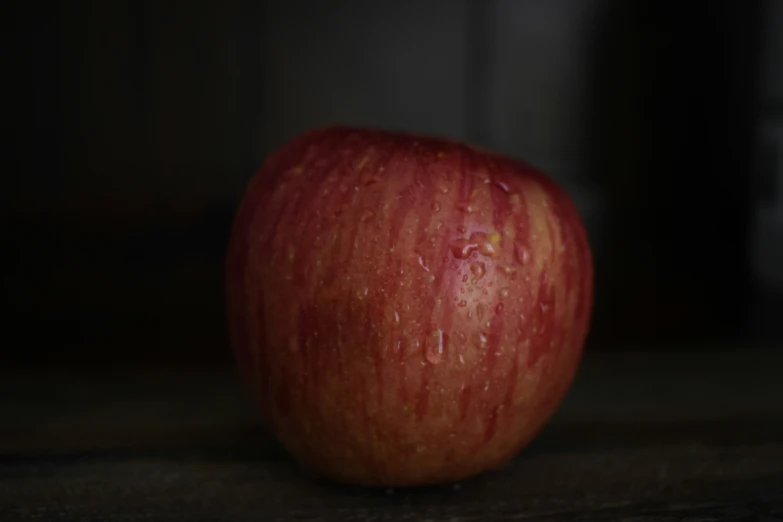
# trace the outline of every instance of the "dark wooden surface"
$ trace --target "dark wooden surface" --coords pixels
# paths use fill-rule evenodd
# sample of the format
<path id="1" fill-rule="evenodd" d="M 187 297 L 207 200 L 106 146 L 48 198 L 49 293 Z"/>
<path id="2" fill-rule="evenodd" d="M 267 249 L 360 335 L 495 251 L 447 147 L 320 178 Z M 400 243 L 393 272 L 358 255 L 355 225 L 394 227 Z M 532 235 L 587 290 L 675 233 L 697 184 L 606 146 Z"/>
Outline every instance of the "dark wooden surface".
<path id="1" fill-rule="evenodd" d="M 531 446 L 505 468 L 465 482 L 415 490 L 373 490 L 338 486 L 309 479 L 263 432 L 231 369 L 142 372 L 53 371 L 4 376 L 0 382 L 0 520 L 422 520 L 464 522 L 483 520 L 700 520 L 783 520 L 783 387 L 779 380 L 782 350 L 744 350 L 689 353 L 685 347 L 680 351 L 587 355 L 576 383 L 557 415 Z"/>

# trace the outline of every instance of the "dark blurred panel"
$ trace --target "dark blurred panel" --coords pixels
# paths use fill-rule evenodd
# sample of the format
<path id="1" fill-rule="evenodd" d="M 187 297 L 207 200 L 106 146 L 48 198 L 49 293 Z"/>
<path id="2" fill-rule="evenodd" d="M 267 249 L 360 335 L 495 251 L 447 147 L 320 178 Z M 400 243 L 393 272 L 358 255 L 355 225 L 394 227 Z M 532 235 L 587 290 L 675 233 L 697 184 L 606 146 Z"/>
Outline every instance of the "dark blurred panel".
<path id="1" fill-rule="evenodd" d="M 607 196 L 608 248 L 598 253 L 598 285 L 599 303 L 593 336 L 619 343 L 733 337 L 745 335 L 750 295 L 749 250 L 750 185 L 753 176 L 760 24 L 760 2 L 722 2 L 676 4 L 661 2 L 612 2 L 602 13 L 596 46 L 595 105 L 594 173 Z"/>
<path id="2" fill-rule="evenodd" d="M 222 259 L 237 196 L 261 158 L 257 139 L 261 114 L 256 98 L 261 86 L 256 30 L 262 5 L 252 2 L 83 2 L 55 2 L 45 8 L 17 1 L 12 39 L 15 52 L 15 85 L 20 103 L 15 115 L 15 170 L 11 173 L 10 190 L 3 191 L 4 215 L 2 234 L 9 249 L 4 259 L 3 294 L 12 309 L 9 332 L 20 340 L 5 349 L 16 360 L 39 361 L 45 358 L 78 364 L 94 361 L 175 361 L 228 359 L 223 321 Z"/>

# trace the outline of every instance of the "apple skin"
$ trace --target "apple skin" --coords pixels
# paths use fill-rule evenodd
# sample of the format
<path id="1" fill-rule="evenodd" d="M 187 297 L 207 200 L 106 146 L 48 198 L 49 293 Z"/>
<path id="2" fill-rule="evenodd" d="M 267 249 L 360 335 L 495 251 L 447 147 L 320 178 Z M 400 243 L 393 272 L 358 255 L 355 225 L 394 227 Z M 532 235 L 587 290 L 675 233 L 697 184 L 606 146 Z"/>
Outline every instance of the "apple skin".
<path id="1" fill-rule="evenodd" d="M 536 435 L 558 406 L 576 374 L 590 322 L 593 294 L 593 261 L 585 230 L 571 199 L 552 180 L 522 162 L 449 140 L 364 128 L 329 127 L 298 136 L 269 157 L 251 181 L 234 220 L 226 267 L 228 323 L 237 364 L 270 430 L 304 468 L 320 476 L 344 483 L 385 487 L 425 485 L 460 480 L 505 464 Z"/>

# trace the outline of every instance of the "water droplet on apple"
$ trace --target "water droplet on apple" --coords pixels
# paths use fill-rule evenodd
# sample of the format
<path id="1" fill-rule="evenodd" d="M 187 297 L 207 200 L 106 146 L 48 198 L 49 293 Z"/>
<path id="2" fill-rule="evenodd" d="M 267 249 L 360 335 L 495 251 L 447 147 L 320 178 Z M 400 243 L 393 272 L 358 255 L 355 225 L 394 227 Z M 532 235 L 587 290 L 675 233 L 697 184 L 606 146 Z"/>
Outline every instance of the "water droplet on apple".
<path id="1" fill-rule="evenodd" d="M 486 345 L 488 341 L 487 335 L 482 332 L 479 332 L 474 340 L 475 344 L 476 344 L 483 349 Z"/>
<path id="2" fill-rule="evenodd" d="M 458 233 L 464 234 L 465 233 L 466 233 L 467 228 L 459 224 L 456 229 Z"/>
<path id="3" fill-rule="evenodd" d="M 506 265 L 501 268 L 501 270 L 506 276 L 510 276 L 514 273 L 514 269 L 511 267 Z"/>
<path id="4" fill-rule="evenodd" d="M 436 231 L 441 229 L 443 227 L 443 223 L 442 221 L 438 221 L 435 226 L 435 229 Z"/>
<path id="5" fill-rule="evenodd" d="M 458 357 L 460 364 L 464 365 L 465 363 L 464 359 L 462 354 L 459 354 Z"/>
<path id="6" fill-rule="evenodd" d="M 470 269 L 476 280 L 477 281 L 481 279 L 485 275 L 486 271 L 485 264 L 479 261 L 471 263 Z"/>
<path id="7" fill-rule="evenodd" d="M 478 303 L 476 307 L 476 312 L 477 316 L 480 321 L 484 319 L 483 318 L 486 312 L 486 309 L 483 303 Z"/>
<path id="8" fill-rule="evenodd" d="M 459 307 L 463 307 L 467 306 L 467 301 L 463 299 L 459 301 L 458 304 Z"/>
<path id="9" fill-rule="evenodd" d="M 397 311 L 394 311 L 394 319 L 395 323 L 399 324 L 400 322 L 400 317 Z"/>
<path id="10" fill-rule="evenodd" d="M 436 201 L 432 203 L 431 208 L 434 213 L 436 213 L 440 211 L 441 207 L 440 203 Z"/>
<path id="11" fill-rule="evenodd" d="M 467 201 L 461 201 L 456 204 L 456 209 L 461 212 L 470 215 L 475 211 L 475 207 L 471 202 Z"/>
<path id="12" fill-rule="evenodd" d="M 497 315 L 498 314 L 502 314 L 504 307 L 503 303 L 498 303 L 498 304 L 495 309 Z"/>
<path id="13" fill-rule="evenodd" d="M 500 297 L 504 299 L 508 297 L 509 293 L 509 289 L 508 288 L 504 288 L 500 290 L 499 295 Z"/>
<path id="14" fill-rule="evenodd" d="M 449 247 L 454 257 L 458 259 L 467 259 L 477 248 L 476 244 L 464 238 L 457 238 L 449 242 Z"/>
<path id="15" fill-rule="evenodd" d="M 495 255 L 495 246 L 488 242 L 484 242 L 479 245 L 478 249 L 481 254 L 485 256 L 491 257 Z"/>
<path id="16" fill-rule="evenodd" d="M 418 263 L 421 267 L 421 268 L 427 272 L 431 271 L 430 270 L 425 264 L 423 259 L 421 255 L 418 255 Z"/>
<path id="17" fill-rule="evenodd" d="M 495 187 L 496 187 L 506 194 L 508 194 L 511 192 L 509 187 L 505 182 L 497 180 L 496 179 L 493 183 Z"/>
<path id="18" fill-rule="evenodd" d="M 483 388 L 483 389 L 486 393 L 489 389 L 490 385 L 489 381 L 485 381 Z"/>
<path id="19" fill-rule="evenodd" d="M 515 256 L 518 262 L 522 265 L 526 265 L 530 260 L 530 254 L 529 249 L 525 246 L 518 243 L 514 246 L 515 250 Z"/>
<path id="20" fill-rule="evenodd" d="M 446 335 L 442 330 L 438 329 L 433 331 L 428 342 L 425 345 L 425 359 L 432 364 L 439 364 L 442 360 L 445 351 L 445 347 L 447 340 Z"/>

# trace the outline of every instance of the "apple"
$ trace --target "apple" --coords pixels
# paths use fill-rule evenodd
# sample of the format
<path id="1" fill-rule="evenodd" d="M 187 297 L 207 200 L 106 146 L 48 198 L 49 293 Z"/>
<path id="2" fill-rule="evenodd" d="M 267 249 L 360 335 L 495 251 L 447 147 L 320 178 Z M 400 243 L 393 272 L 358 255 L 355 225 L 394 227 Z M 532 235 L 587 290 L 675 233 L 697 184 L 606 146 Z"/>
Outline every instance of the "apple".
<path id="1" fill-rule="evenodd" d="M 558 406 L 575 376 L 593 308 L 593 261 L 584 226 L 570 198 L 555 182 L 523 162 L 446 139 L 364 128 L 330 127 L 299 135 L 270 156 L 249 183 L 233 224 L 226 269 L 228 322 L 236 361 L 268 428 L 303 467 L 313 473 L 344 483 L 387 487 L 425 485 L 460 480 L 505 464 L 534 437 Z"/>

